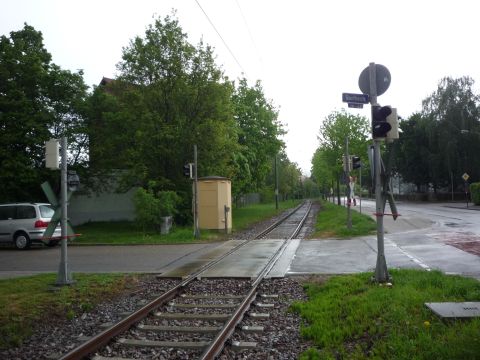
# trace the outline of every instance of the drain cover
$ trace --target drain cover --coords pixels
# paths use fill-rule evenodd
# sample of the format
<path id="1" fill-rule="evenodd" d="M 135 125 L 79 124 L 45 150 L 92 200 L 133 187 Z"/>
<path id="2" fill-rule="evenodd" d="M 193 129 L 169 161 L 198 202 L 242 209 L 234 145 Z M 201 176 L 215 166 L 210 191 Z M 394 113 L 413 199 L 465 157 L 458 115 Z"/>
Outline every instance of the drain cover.
<path id="1" fill-rule="evenodd" d="M 480 302 L 442 302 L 440 303 L 425 303 L 426 306 L 431 309 L 434 313 L 443 318 L 461 318 L 480 317 Z"/>

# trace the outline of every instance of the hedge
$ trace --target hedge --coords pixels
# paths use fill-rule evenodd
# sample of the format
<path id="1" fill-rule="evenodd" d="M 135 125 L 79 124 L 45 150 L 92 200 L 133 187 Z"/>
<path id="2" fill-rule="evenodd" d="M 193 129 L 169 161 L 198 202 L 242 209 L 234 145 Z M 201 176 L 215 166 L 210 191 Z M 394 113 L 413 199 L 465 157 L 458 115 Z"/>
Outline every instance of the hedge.
<path id="1" fill-rule="evenodd" d="M 472 200 L 475 205 L 480 205 L 480 182 L 478 182 L 470 184 L 470 188 L 471 196 Z"/>

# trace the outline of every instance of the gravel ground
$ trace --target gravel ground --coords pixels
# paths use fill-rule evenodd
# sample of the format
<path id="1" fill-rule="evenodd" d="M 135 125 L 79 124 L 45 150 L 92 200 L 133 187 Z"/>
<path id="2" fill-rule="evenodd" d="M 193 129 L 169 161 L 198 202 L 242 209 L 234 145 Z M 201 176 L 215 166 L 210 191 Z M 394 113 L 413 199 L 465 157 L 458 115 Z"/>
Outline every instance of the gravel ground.
<path id="1" fill-rule="evenodd" d="M 178 280 L 164 279 L 159 279 L 151 275 L 144 275 L 140 279 L 138 290 L 133 292 L 130 290 L 112 301 L 102 303 L 90 312 L 85 312 L 71 320 L 63 319 L 49 319 L 45 323 L 39 324 L 34 330 L 34 334 L 19 347 L 0 351 L 0 359 L 24 360 L 37 359 L 55 359 L 77 346 L 86 338 L 103 331 L 102 324 L 115 322 L 121 319 L 121 313 L 130 312 L 142 305 L 142 299 L 152 298 L 177 284 Z M 299 330 L 301 319 L 295 314 L 287 311 L 292 301 L 305 300 L 305 295 L 299 282 L 294 279 L 268 279 L 261 284 L 261 292 L 268 294 L 279 294 L 278 298 L 272 299 L 264 299 L 263 302 L 274 303 L 274 308 L 253 310 L 259 312 L 268 312 L 271 317 L 267 320 L 262 320 L 246 318 L 241 325 L 260 325 L 266 327 L 263 333 L 246 335 L 242 332 L 236 332 L 233 337 L 233 341 L 254 341 L 258 344 L 256 349 L 237 353 L 227 346 L 219 359 L 297 359 L 299 354 L 308 348 L 308 344 L 300 339 Z M 196 357 L 187 351 L 170 349 L 158 350 L 144 349 L 140 348 L 127 353 L 129 357 L 141 359 L 191 359 Z M 249 239 L 283 215 L 279 216 L 257 224 L 248 230 L 232 235 L 233 239 Z M 236 294 L 245 294 L 246 284 L 239 285 L 238 281 L 226 281 L 220 285 L 225 293 Z M 102 351 L 103 356 L 126 356 L 127 352 L 116 351 L 117 344 L 113 343 Z M 308 229 L 302 232 L 301 236 L 306 237 L 312 230 L 311 225 L 319 206 L 314 206 L 313 210 L 307 223 Z M 202 281 L 204 287 L 203 292 L 207 294 L 214 290 L 215 284 Z M 131 336 L 143 338 L 144 334 L 139 334 L 137 330 L 131 330 Z"/>

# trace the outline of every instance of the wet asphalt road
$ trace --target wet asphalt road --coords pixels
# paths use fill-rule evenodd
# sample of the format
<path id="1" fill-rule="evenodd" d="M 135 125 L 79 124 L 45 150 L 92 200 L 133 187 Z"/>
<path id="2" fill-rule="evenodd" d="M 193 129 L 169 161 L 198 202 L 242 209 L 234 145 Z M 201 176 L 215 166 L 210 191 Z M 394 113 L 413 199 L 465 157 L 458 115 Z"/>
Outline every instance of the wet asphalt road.
<path id="1" fill-rule="evenodd" d="M 428 269 L 438 269 L 444 272 L 458 274 L 480 278 L 480 256 L 474 253 L 476 248 L 480 249 L 480 211 L 465 209 L 466 204 L 426 204 L 398 203 L 398 209 L 401 215 L 395 222 L 390 218 L 385 217 L 385 248 L 388 267 Z M 165 268 L 171 267 L 174 262 L 180 263 L 190 258 L 200 257 L 208 253 L 218 253 L 223 243 L 206 244 L 139 246 L 72 246 L 68 248 L 69 268 L 73 272 L 159 272 Z M 353 273 L 373 270 L 376 262 L 376 235 L 346 240 L 327 239 L 317 240 L 302 240 L 292 253 L 292 261 L 286 261 L 288 275 Z M 56 272 L 60 261 L 60 248 L 37 247 L 27 251 L 21 251 L 3 247 L 0 251 L 0 278 L 11 277 L 46 272 Z M 374 210 L 374 202 L 363 200 L 362 205 L 362 212 L 372 214 Z M 359 210 L 358 206 L 353 209 Z"/>
<path id="2" fill-rule="evenodd" d="M 386 216 L 384 221 L 385 229 L 385 254 L 388 268 L 413 268 L 429 270 L 436 269 L 446 273 L 470 276 L 480 279 L 480 257 L 475 250 L 480 250 L 480 212 L 478 207 L 474 211 L 471 205 L 468 210 L 465 204 L 397 203 L 398 210 L 401 215 L 396 221 Z M 377 236 L 370 236 L 346 240 L 339 240 L 331 239 L 302 241 L 289 270 L 289 274 L 332 273 L 353 273 L 373 270 L 376 263 Z M 373 214 L 375 210 L 375 205 L 373 201 L 362 201 L 362 212 L 366 214 Z M 358 211 L 360 206 L 352 207 Z M 466 248 L 473 251 L 467 253 Z"/>

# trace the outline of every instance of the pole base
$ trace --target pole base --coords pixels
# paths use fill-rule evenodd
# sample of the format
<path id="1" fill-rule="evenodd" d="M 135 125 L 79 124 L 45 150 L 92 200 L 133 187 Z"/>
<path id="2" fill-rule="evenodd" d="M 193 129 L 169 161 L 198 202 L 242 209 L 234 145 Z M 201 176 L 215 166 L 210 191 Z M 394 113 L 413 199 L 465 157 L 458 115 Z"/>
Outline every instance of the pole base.
<path id="1" fill-rule="evenodd" d="M 55 285 L 58 286 L 63 286 L 72 285 L 76 283 L 77 282 L 73 280 L 71 272 L 68 269 L 68 265 L 64 263 L 60 262 L 59 268 Z"/>

